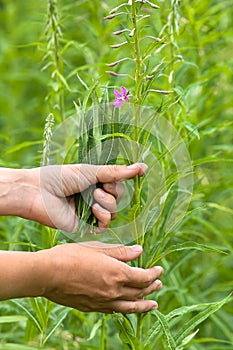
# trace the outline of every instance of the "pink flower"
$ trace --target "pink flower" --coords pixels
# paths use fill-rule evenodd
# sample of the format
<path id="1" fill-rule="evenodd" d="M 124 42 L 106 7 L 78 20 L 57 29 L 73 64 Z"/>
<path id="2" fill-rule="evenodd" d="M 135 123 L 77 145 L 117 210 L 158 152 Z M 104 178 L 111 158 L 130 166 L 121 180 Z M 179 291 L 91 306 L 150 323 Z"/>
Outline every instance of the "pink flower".
<path id="1" fill-rule="evenodd" d="M 128 95 L 129 97 L 129 91 L 127 92 L 126 88 L 122 86 L 120 89 L 121 91 L 120 93 L 119 91 L 115 89 L 114 92 L 114 93 L 116 97 L 116 98 L 113 103 L 113 104 L 116 108 L 120 108 L 124 103 L 124 101 L 129 102 L 130 102 Z"/>

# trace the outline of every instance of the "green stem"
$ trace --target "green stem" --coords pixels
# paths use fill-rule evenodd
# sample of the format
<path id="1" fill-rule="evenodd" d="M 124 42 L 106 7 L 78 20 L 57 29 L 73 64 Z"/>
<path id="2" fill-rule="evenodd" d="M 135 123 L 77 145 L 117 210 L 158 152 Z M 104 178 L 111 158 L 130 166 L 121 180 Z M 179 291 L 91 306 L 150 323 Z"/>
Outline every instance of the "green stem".
<path id="1" fill-rule="evenodd" d="M 137 339 L 141 340 L 140 341 L 140 345 L 143 343 L 141 342 L 142 336 L 142 314 L 138 314 L 137 317 L 137 326 L 136 335 Z"/>
<path id="2" fill-rule="evenodd" d="M 52 31 L 51 35 L 53 47 L 54 61 L 56 72 L 61 76 L 63 76 L 63 62 L 62 55 L 60 51 L 59 42 L 59 36 L 61 36 L 61 34 L 59 24 L 59 20 L 57 12 L 57 5 L 56 0 L 49 0 L 48 5 L 49 9 L 48 10 L 48 15 L 50 20 L 51 26 L 51 31 Z M 64 98 L 64 89 L 59 77 L 57 77 L 57 83 L 61 85 L 57 93 L 58 102 L 61 121 L 64 121 L 65 117 Z"/>
<path id="3" fill-rule="evenodd" d="M 138 134 L 138 125 L 140 125 L 140 100 L 141 96 L 140 96 L 141 62 L 139 41 L 138 32 L 137 22 L 136 1 L 132 0 L 132 19 L 134 34 L 134 51 L 136 63 L 135 74 L 135 94 L 134 101 L 135 105 L 134 110 L 134 141 L 137 143 L 139 135 Z M 136 205 L 137 211 L 137 216 L 139 213 L 141 208 L 140 187 L 140 181 L 139 177 L 134 177 L 134 205 Z M 137 314 L 137 326 L 136 335 L 139 342 L 141 349 L 142 339 L 142 318 L 141 314 Z M 138 233 L 136 239 L 138 244 L 142 245 L 144 238 L 138 237 Z M 142 255 L 138 259 L 138 267 L 142 267 Z M 135 160 L 137 160 L 137 144 L 135 145 L 136 149 L 134 152 L 135 154 Z M 135 228 L 136 232 L 137 232 L 137 228 Z"/>
<path id="4" fill-rule="evenodd" d="M 105 316 L 103 316 L 102 319 L 101 331 L 100 344 L 100 350 L 105 350 L 105 338 L 106 340 L 105 333 Z"/>
<path id="5" fill-rule="evenodd" d="M 63 75 L 63 62 L 61 54 L 59 48 L 58 36 L 56 30 L 55 24 L 53 20 L 53 25 L 54 29 L 53 33 L 54 37 L 54 52 L 56 67 L 57 73 L 58 71 L 60 75 Z M 59 106 L 60 116 L 62 121 L 64 121 L 65 117 L 64 102 L 64 97 L 63 84 L 58 91 Z"/>
<path id="6" fill-rule="evenodd" d="M 140 88 L 139 90 L 140 77 L 141 63 L 140 50 L 138 34 L 137 20 L 136 5 L 136 1 L 134 0 L 132 0 L 132 20 L 134 31 L 134 49 L 136 62 L 135 77 L 135 104 L 138 104 L 140 101 Z"/>
<path id="7" fill-rule="evenodd" d="M 136 66 L 135 71 L 135 91 L 134 102 L 135 104 L 133 109 L 134 119 L 134 139 L 135 143 L 139 142 L 138 137 L 139 137 L 138 132 L 138 126 L 140 123 L 140 106 L 138 105 L 140 101 L 140 80 L 141 62 L 140 51 L 138 31 L 137 22 L 136 1 L 132 0 L 132 19 L 134 34 L 134 50 Z M 137 207 L 137 215 L 139 212 L 141 207 L 140 188 L 140 179 L 138 176 L 134 178 L 134 203 Z M 138 161 L 137 156 L 138 151 L 137 148 L 137 144 L 135 144 L 133 151 L 134 155 L 134 161 Z M 141 255 L 138 259 L 138 266 L 142 268 L 142 260 Z M 137 244 L 141 244 L 141 238 L 136 235 Z"/>

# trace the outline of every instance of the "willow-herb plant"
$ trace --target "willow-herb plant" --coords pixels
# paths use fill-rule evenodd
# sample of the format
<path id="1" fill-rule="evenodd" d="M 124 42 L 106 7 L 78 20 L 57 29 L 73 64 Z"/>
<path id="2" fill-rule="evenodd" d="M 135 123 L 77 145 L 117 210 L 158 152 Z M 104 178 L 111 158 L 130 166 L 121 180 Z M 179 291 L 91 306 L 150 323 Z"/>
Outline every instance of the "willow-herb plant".
<path id="1" fill-rule="evenodd" d="M 104 20 L 121 19 L 120 26 L 114 33 L 115 38 L 124 38 L 111 46 L 113 50 L 119 50 L 119 58 L 113 62 L 108 63 L 108 72 L 116 87 L 113 92 L 116 100 L 109 100 L 109 86 L 105 87 L 101 98 L 98 93 L 99 82 L 95 81 L 89 90 L 83 104 L 74 103 L 79 119 L 79 129 L 75 139 L 65 155 L 64 162 L 100 164 L 110 164 L 118 161 L 119 149 L 117 140 L 127 139 L 132 147 L 126 150 L 124 162 L 131 163 L 143 160 L 137 146 L 151 139 L 142 129 L 143 108 L 147 103 L 149 95 L 153 93 L 164 95 L 167 99 L 162 106 L 156 107 L 158 113 L 167 112 L 166 116 L 188 139 L 189 134 L 185 133 L 176 115 L 177 110 L 183 107 L 174 79 L 176 62 L 183 62 L 176 39 L 179 34 L 179 0 L 168 1 L 169 12 L 166 22 L 159 34 L 151 33 L 149 22 L 156 11 L 160 11 L 159 6 L 148 0 L 130 0 L 112 9 Z M 196 333 L 196 327 L 230 300 L 228 296 L 221 301 L 180 307 L 165 315 L 157 310 L 145 315 L 128 316 L 119 314 L 111 316 L 103 316 L 95 326 L 93 334 L 100 328 L 100 350 L 106 349 L 106 330 L 108 318 L 113 317 L 124 347 L 128 350 L 154 349 L 161 338 L 164 349 L 181 350 L 192 340 Z M 185 177 L 190 169 L 185 169 L 179 174 L 173 174 L 174 165 L 167 151 L 160 140 L 156 140 L 156 153 L 166 173 L 165 185 L 168 189 L 166 196 L 161 196 L 165 204 L 158 221 L 154 220 L 154 213 L 149 211 L 152 217 L 139 235 L 135 219 L 142 212 L 144 203 L 144 189 L 145 181 L 138 178 L 134 179 L 132 200 L 128 218 L 137 243 L 144 246 L 144 256 L 138 259 L 137 266 L 147 268 L 173 253 L 198 249 L 202 251 L 216 251 L 212 248 L 192 242 L 170 245 L 171 233 L 166 228 L 168 218 L 172 215 L 173 205 L 178 194 L 177 185 L 180 177 Z M 47 98 L 52 112 L 47 119 L 44 148 L 43 163 L 48 165 L 50 148 L 52 113 L 57 122 L 65 122 L 64 95 L 70 89 L 64 76 L 61 24 L 58 13 L 56 0 L 48 0 L 48 14 L 46 31 L 47 45 L 47 52 L 44 58 L 47 62 L 43 69 L 50 69 L 51 75 L 50 85 L 52 88 Z M 86 232 L 86 222 L 90 225 L 91 231 L 96 232 L 96 222 L 91 210 L 93 188 L 89 192 L 76 196 L 77 212 L 80 222 L 77 235 L 82 238 Z M 40 347 L 43 347 L 49 337 L 56 329 L 56 325 L 48 332 L 49 315 L 53 312 L 53 305 L 39 301 L 31 306 L 38 316 L 35 324 L 41 333 Z M 175 329 L 176 322 L 193 311 L 197 312 L 195 317 L 189 320 L 181 330 Z M 125 116 L 123 107 L 129 103 L 133 118 L 133 123 L 129 125 L 122 120 Z M 161 76 L 165 77 L 167 90 L 158 88 L 158 80 Z M 69 312 L 61 307 L 59 319 L 60 324 Z M 152 116 L 151 124 L 156 123 L 156 112 Z M 121 57 L 121 48 L 127 53 L 127 57 Z M 167 50 L 165 59 L 161 54 L 162 49 Z M 91 108 L 87 109 L 89 100 L 93 102 Z M 117 78 L 121 78 L 121 84 L 117 85 Z M 160 61 L 156 58 L 159 52 Z M 67 132 L 64 137 L 70 137 Z M 109 141 L 107 148 L 105 140 Z"/>
<path id="2" fill-rule="evenodd" d="M 151 85 L 154 77 L 154 72 L 151 72 L 148 62 L 151 58 L 151 54 L 157 44 L 161 45 L 161 39 L 150 35 L 149 34 L 141 38 L 141 32 L 144 26 L 148 16 L 144 11 L 144 6 L 155 11 L 160 7 L 149 1 L 143 1 L 129 0 L 128 3 L 124 3 L 113 9 L 105 19 L 111 20 L 116 17 L 126 15 L 129 23 L 129 27 L 115 32 L 115 36 L 124 35 L 126 40 L 117 45 L 113 45 L 113 48 L 120 48 L 124 45 L 128 45 L 132 57 L 122 58 L 115 62 L 107 64 L 109 67 L 113 67 L 128 61 L 132 62 L 133 66 L 131 76 L 133 83 L 133 95 L 132 99 L 134 124 L 133 139 L 136 145 L 140 142 L 140 133 L 139 128 L 141 116 L 141 107 L 145 101 L 145 98 L 148 93 L 154 91 L 149 86 Z M 140 178 L 135 176 L 134 183 L 134 197 L 132 203 L 131 212 L 133 211 L 135 216 L 139 215 L 142 206 L 140 194 L 141 190 Z M 136 337 L 141 345 L 142 343 L 142 315 L 137 315 L 137 324 Z M 141 48 L 140 42 L 148 39 L 152 41 L 152 45 L 148 46 L 143 51 Z M 137 244 L 143 245 L 144 241 L 144 236 L 143 232 L 141 236 L 140 233 L 136 239 Z M 134 161 L 140 161 L 137 157 L 137 145 L 136 149 L 132 149 Z M 143 267 L 142 255 L 138 259 L 138 267 Z M 161 93 L 167 94 L 172 91 L 158 91 Z M 109 74 L 116 76 L 119 74 L 109 71 Z M 123 8 L 126 12 L 120 12 Z M 137 233 L 137 227 L 133 230 Z M 154 89 L 155 93 L 159 90 Z M 139 350 L 141 347 L 139 344 Z"/>
<path id="3" fill-rule="evenodd" d="M 1 36 L 0 57 L 1 87 L 0 106 L 1 146 L 2 154 L 1 165 L 5 167 L 37 166 L 41 161 L 41 153 L 34 152 L 35 145 L 41 144 L 43 129 L 39 116 L 48 116 L 44 132 L 43 165 L 54 164 L 53 159 L 57 128 L 74 114 L 72 100 L 76 101 L 78 114 L 72 121 L 80 120 L 89 138 L 86 144 L 85 133 L 77 137 L 71 150 L 67 148 L 73 135 L 68 127 L 60 145 L 64 144 L 64 149 L 59 149 L 57 164 L 78 162 L 83 156 L 83 161 L 105 163 L 114 162 L 126 164 L 144 160 L 149 166 L 147 173 L 138 183 L 141 207 L 137 205 L 135 196 L 125 209 L 121 207 L 130 190 L 130 195 L 135 192 L 133 181 L 127 181 L 125 194 L 120 203 L 117 220 L 111 223 L 109 230 L 103 234 L 80 237 L 85 234 L 85 224 L 78 234 L 78 240 L 90 239 L 105 240 L 123 223 L 128 229 L 114 239 L 125 244 L 135 239 L 143 243 L 144 249 L 140 264 L 147 268 L 159 263 L 166 269 L 162 279 L 164 286 L 155 296 L 160 308 L 141 316 L 134 315 L 86 313 L 60 306 L 42 298 L 4 301 L 0 303 L 0 349 L 35 350 L 41 349 L 150 350 L 207 350 L 232 350 L 232 299 L 225 297 L 232 289 L 232 169 L 232 88 L 232 29 L 233 6 L 231 0 L 165 0 L 137 1 L 119 0 L 105 1 L 101 0 L 83 1 L 64 0 L 22 1 L 2 0 L 0 4 L 0 28 Z M 179 192 L 179 181 L 188 179 L 190 173 L 188 167 L 178 171 L 171 152 L 167 151 L 162 141 L 169 142 L 171 129 L 158 128 L 163 125 L 156 122 L 157 140 L 143 130 L 142 121 L 148 122 L 147 106 L 173 125 L 192 156 L 195 186 L 191 206 L 182 216 L 176 215 L 175 205 Z M 35 251 L 68 241 L 66 236 L 58 231 L 15 217 L 0 217 L 1 249 Z M 149 209 L 147 186 L 151 177 L 155 178 L 155 193 L 161 198 L 160 215 L 156 215 L 156 206 Z M 132 139 L 148 147 L 160 166 L 157 171 L 151 171 L 154 164 L 149 157 L 144 159 Z M 44 72 L 37 71 L 41 56 L 33 47 L 38 45 L 38 33 L 42 33 L 46 17 L 46 35 L 40 46 L 43 51 Z M 140 68 L 136 84 L 136 52 L 132 5 L 135 6 Z M 89 204 L 82 208 L 78 199 L 80 214 L 92 214 Z M 137 225 L 133 219 L 143 213 L 144 222 Z M 132 120 L 127 124 L 124 119 L 127 109 Z M 122 144 L 127 146 L 123 155 L 118 152 Z M 110 152 L 112 143 L 116 146 L 115 153 Z M 141 120 L 132 121 L 137 112 Z M 161 185 L 159 171 L 165 176 Z M 104 73 L 109 62 L 109 74 Z M 119 6 L 109 13 L 110 7 Z M 51 129 L 54 115 L 54 130 Z M 132 261 L 132 265 L 137 266 L 138 262 Z M 84 148 L 79 147 L 83 139 Z M 93 221 L 93 232 L 97 228 Z M 129 240 L 124 237 L 132 233 Z M 86 149 L 88 154 L 81 154 Z"/>
<path id="4" fill-rule="evenodd" d="M 151 35 L 149 27 L 146 22 L 149 16 L 153 16 L 153 11 L 159 11 L 159 6 L 147 0 L 130 0 L 126 3 L 123 3 L 111 10 L 105 20 L 112 20 L 126 17 L 126 21 L 121 21 L 128 25 L 114 32 L 116 36 L 124 37 L 122 42 L 112 45 L 113 49 L 121 49 L 124 45 L 124 53 L 128 49 L 129 55 L 107 64 L 111 67 L 121 67 L 121 72 L 107 71 L 111 76 L 124 78 L 131 82 L 130 86 L 121 86 L 120 91 L 114 90 L 115 97 L 114 106 L 120 109 L 124 101 L 132 103 L 133 123 L 133 133 L 129 134 L 135 143 L 131 150 L 134 163 L 142 160 L 138 158 L 137 144 L 141 142 L 140 120 L 143 106 L 149 93 L 159 93 L 165 95 L 172 94 L 175 88 L 174 80 L 175 64 L 183 61 L 175 38 L 179 33 L 179 1 L 171 0 L 170 11 L 166 24 L 161 31 L 159 37 Z M 147 315 L 137 315 L 137 324 L 135 330 L 130 317 L 115 315 L 116 325 L 125 348 L 138 350 L 145 349 L 151 349 L 150 340 L 155 339 L 162 332 L 165 349 L 182 349 L 197 333 L 189 334 L 194 327 L 208 317 L 225 303 L 229 301 L 229 297 L 221 301 L 210 305 L 206 304 L 206 308 L 196 316 L 194 323 L 189 322 L 187 329 L 178 332 L 174 337 L 170 330 L 169 322 L 175 315 L 182 314 L 186 309 L 175 310 L 166 316 L 158 311 L 154 312 L 158 320 L 145 338 L 143 334 L 143 323 L 146 323 Z M 163 257 L 176 251 L 190 249 L 199 249 L 194 243 L 188 242 L 181 247 L 174 246 L 168 249 L 166 247 L 170 239 L 169 233 L 164 231 L 163 218 L 159 228 L 154 225 L 154 229 L 160 229 L 160 239 L 148 255 L 148 260 L 144 264 L 141 256 L 138 260 L 138 268 L 151 266 Z M 155 78 L 159 76 L 161 67 L 160 63 L 153 67 L 153 57 L 163 46 L 168 47 L 170 60 L 164 70 L 167 77 L 168 90 L 161 90 L 157 88 Z M 142 184 L 137 176 L 134 180 L 134 194 L 131 206 L 131 213 L 135 217 L 140 214 L 142 206 Z M 171 102 L 170 111 L 167 116 L 177 126 L 181 127 L 175 117 L 174 105 L 179 103 L 181 98 L 176 96 Z M 138 244 L 144 245 L 144 239 L 148 240 L 148 231 L 135 236 Z M 170 179 L 166 183 L 174 186 L 182 174 L 177 177 L 170 174 Z M 168 207 L 172 207 L 173 196 L 167 202 Z M 158 141 L 163 157 L 167 157 Z M 124 72 L 124 64 L 127 64 L 128 73 Z M 189 308 L 198 310 L 199 306 L 197 305 Z M 202 246 L 203 251 L 211 248 Z M 189 136 L 184 132 L 187 142 Z M 164 41 L 165 36 L 169 43 Z M 137 233 L 137 228 L 132 229 Z M 129 96 L 128 88 L 130 92 L 130 101 Z M 149 44 L 144 43 L 149 40 Z"/>
<path id="5" fill-rule="evenodd" d="M 65 90 L 69 90 L 69 88 L 65 78 L 64 77 L 64 71 L 63 54 L 64 50 L 62 42 L 62 34 L 59 14 L 58 11 L 57 0 L 48 0 L 47 20 L 45 34 L 47 43 L 46 48 L 45 54 L 43 60 L 46 62 L 42 69 L 42 71 L 49 69 L 51 75 L 51 79 L 50 84 L 51 89 L 47 97 L 47 100 L 49 104 L 50 110 L 54 115 L 55 119 L 59 122 L 65 121 L 64 94 Z"/>
<path id="6" fill-rule="evenodd" d="M 121 57 L 107 66 L 113 70 L 108 71 L 111 78 L 121 78 L 121 87 L 114 89 L 115 100 L 109 101 L 108 86 L 100 98 L 98 94 L 98 82 L 94 82 L 88 91 L 87 96 L 81 107 L 75 103 L 78 119 L 78 132 L 65 157 L 65 162 L 69 162 L 97 164 L 108 164 L 115 163 L 118 159 L 119 151 L 117 139 L 127 139 L 132 146 L 126 151 L 124 160 L 128 163 L 142 161 L 141 154 L 138 150 L 138 144 L 148 141 L 150 137 L 142 130 L 143 106 L 146 106 L 148 96 L 152 93 L 158 93 L 164 95 L 175 95 L 167 103 L 164 109 L 168 111 L 167 116 L 181 130 L 181 124 L 175 118 L 175 108 L 180 102 L 180 97 L 174 94 L 176 87 L 174 82 L 175 60 L 182 60 L 176 41 L 178 30 L 179 2 L 171 0 L 169 15 L 165 24 L 158 36 L 151 33 L 148 21 L 152 18 L 155 11 L 160 11 L 158 5 L 146 0 L 130 0 L 113 9 L 104 19 L 108 20 L 121 19 L 121 27 L 114 32 L 115 36 L 124 40 L 112 45 L 112 49 L 121 51 L 124 46 L 124 52 L 128 52 L 127 57 Z M 125 349 L 135 350 L 150 349 L 162 335 L 164 349 L 182 349 L 195 335 L 193 331 L 197 325 L 221 307 L 230 298 L 226 298 L 220 302 L 179 308 L 166 315 L 158 311 L 154 311 L 147 315 L 136 315 L 136 327 L 134 317 L 117 314 L 112 315 Z M 135 219 L 142 212 L 144 203 L 144 194 L 143 187 L 146 183 L 138 178 L 134 179 L 133 196 L 129 213 L 129 221 L 137 243 L 144 246 L 144 257 L 138 258 L 138 267 L 150 267 L 163 258 L 175 252 L 195 249 L 210 250 L 210 247 L 201 246 L 191 242 L 178 245 L 169 245 L 171 233 L 166 227 L 168 219 L 171 215 L 178 191 L 177 186 L 180 177 L 188 176 L 189 168 L 180 173 L 173 173 L 172 159 L 160 140 L 156 140 L 158 156 L 166 173 L 165 186 L 169 187 L 168 194 L 162 198 L 166 203 L 158 221 L 153 222 L 154 216 L 153 212 L 148 211 L 148 216 L 151 215 L 150 222 L 139 228 Z M 59 110 L 63 112 L 65 84 L 62 69 L 61 58 L 57 39 L 60 35 L 59 27 L 49 20 L 52 35 L 49 46 L 53 48 L 52 52 L 54 71 L 51 78 L 57 77 L 57 88 L 54 92 L 59 102 Z M 93 189 L 83 194 L 77 194 L 76 199 L 77 214 L 80 220 L 77 234 L 79 238 L 85 236 L 88 222 L 91 232 L 96 233 L 96 221 L 91 211 Z M 185 331 L 172 333 L 170 323 L 177 317 L 181 317 L 191 311 L 202 309 L 193 322 L 189 322 Z M 101 328 L 100 350 L 106 349 L 106 324 L 109 317 L 103 316 L 97 326 Z M 124 122 L 125 115 L 123 107 L 129 103 L 134 120 L 131 126 Z M 168 89 L 164 90 L 158 89 L 157 80 L 162 75 L 166 77 Z M 162 58 L 160 63 L 156 56 L 164 48 L 169 52 L 166 56 L 169 60 Z M 156 113 L 152 114 L 151 124 L 156 122 Z M 92 100 L 92 107 L 87 109 L 88 99 Z M 162 112 L 163 106 L 156 109 L 158 113 Z M 153 326 L 148 328 L 153 319 Z M 107 148 L 105 140 L 109 141 Z M 51 13 L 53 7 L 49 7 Z M 141 228 L 142 232 L 138 233 Z"/>

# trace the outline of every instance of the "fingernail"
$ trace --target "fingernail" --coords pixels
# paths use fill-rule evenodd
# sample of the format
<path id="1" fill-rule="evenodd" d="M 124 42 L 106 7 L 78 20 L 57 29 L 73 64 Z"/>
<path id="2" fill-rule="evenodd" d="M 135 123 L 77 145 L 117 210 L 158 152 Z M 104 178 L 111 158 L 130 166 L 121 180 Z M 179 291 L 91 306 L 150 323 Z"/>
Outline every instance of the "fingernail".
<path id="1" fill-rule="evenodd" d="M 135 246 L 131 246 L 131 249 L 135 252 L 142 252 L 142 246 L 138 245 L 133 245 Z"/>
<path id="2" fill-rule="evenodd" d="M 144 173 L 148 168 L 148 166 L 144 163 L 136 163 L 132 164 L 128 166 L 127 165 L 128 170 L 133 170 L 138 169 L 140 168 Z"/>
<path id="3" fill-rule="evenodd" d="M 158 279 L 155 280 L 157 287 L 157 288 L 161 289 L 162 287 L 162 282 Z"/>
<path id="4" fill-rule="evenodd" d="M 152 307 L 153 308 L 150 310 L 154 310 L 158 308 L 158 304 L 156 302 Z"/>
<path id="5" fill-rule="evenodd" d="M 156 269 L 161 275 L 164 271 L 164 270 L 161 266 L 155 266 L 152 268 Z"/>
<path id="6" fill-rule="evenodd" d="M 142 172 L 146 172 L 148 168 L 147 164 L 143 163 L 140 163 L 140 168 L 144 171 Z"/>
<path id="7" fill-rule="evenodd" d="M 139 167 L 138 163 L 133 163 L 135 164 L 132 164 L 128 166 L 127 165 L 128 170 L 134 170 L 139 168 Z"/>

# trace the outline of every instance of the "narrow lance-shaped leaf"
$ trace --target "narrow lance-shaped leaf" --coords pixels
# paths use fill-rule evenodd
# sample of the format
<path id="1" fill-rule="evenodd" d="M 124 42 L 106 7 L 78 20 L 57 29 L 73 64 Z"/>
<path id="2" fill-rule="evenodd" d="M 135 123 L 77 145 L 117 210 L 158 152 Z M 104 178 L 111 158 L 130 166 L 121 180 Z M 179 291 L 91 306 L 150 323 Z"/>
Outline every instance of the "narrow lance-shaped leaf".
<path id="1" fill-rule="evenodd" d="M 219 302 L 209 303 L 201 303 L 193 305 L 187 306 L 183 306 L 174 310 L 173 310 L 168 314 L 165 316 L 168 323 L 169 322 L 174 318 L 181 318 L 185 315 L 192 312 L 205 308 L 204 313 L 206 312 L 205 310 L 209 309 L 213 309 L 218 304 L 217 308 L 218 307 L 223 305 L 229 301 L 230 301 L 231 295 L 230 295 L 226 297 L 226 298 Z M 143 345 L 145 346 L 150 343 L 152 343 L 155 338 L 161 331 L 161 325 L 157 320 L 150 329 Z M 157 309 L 156 311 L 152 311 L 152 314 L 157 317 Z M 192 325 L 194 319 L 192 318 L 189 323 Z M 188 334 L 191 334 L 189 333 L 193 330 L 189 330 Z M 184 333 L 182 332 L 180 331 L 180 334 Z M 186 333 L 186 335 L 183 339 L 188 335 Z M 185 328 L 187 324 L 188 323 L 186 323 Z M 178 336 L 174 337 L 175 338 Z"/>
<path id="2" fill-rule="evenodd" d="M 201 312 L 196 315 L 190 320 L 186 322 L 185 327 L 184 327 L 177 333 L 175 337 L 177 345 L 181 344 L 182 341 L 192 332 L 195 327 L 201 323 L 210 316 L 217 311 L 225 304 L 229 302 L 232 297 L 232 293 L 222 300 L 218 302 L 212 303 Z"/>
<path id="3" fill-rule="evenodd" d="M 176 350 L 176 343 L 171 333 L 169 325 L 166 319 L 166 316 L 161 313 L 157 310 L 156 309 L 155 316 L 157 317 L 162 329 L 163 335 L 164 340 L 167 347 L 167 349 L 172 350 Z"/>
<path id="4" fill-rule="evenodd" d="M 140 349 L 140 345 L 138 340 L 135 335 L 134 329 L 129 319 L 125 316 L 117 314 L 114 315 L 115 324 L 119 332 L 119 335 L 123 343 L 125 349 L 130 350 L 136 350 Z"/>
<path id="5" fill-rule="evenodd" d="M 20 315 L 9 315 L 7 316 L 0 316 L 0 324 L 9 323 L 19 322 L 26 321 L 27 319 L 27 317 Z"/>
<path id="6" fill-rule="evenodd" d="M 169 255 L 176 252 L 186 250 L 193 250 L 206 251 L 210 251 L 222 254 L 226 254 L 228 253 L 224 251 L 216 248 L 209 245 L 196 243 L 191 241 L 192 242 L 187 242 L 179 244 L 176 244 L 172 246 L 168 249 L 166 250 L 158 256 L 154 257 L 149 263 L 148 261 L 148 267 L 153 267 L 156 262 Z"/>

